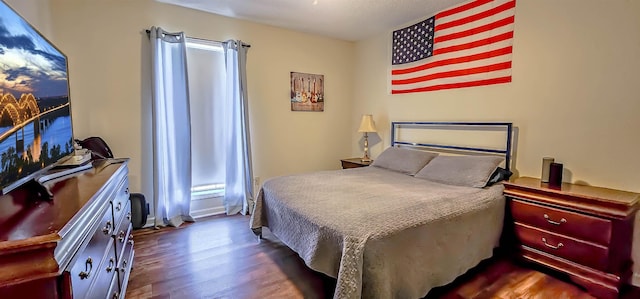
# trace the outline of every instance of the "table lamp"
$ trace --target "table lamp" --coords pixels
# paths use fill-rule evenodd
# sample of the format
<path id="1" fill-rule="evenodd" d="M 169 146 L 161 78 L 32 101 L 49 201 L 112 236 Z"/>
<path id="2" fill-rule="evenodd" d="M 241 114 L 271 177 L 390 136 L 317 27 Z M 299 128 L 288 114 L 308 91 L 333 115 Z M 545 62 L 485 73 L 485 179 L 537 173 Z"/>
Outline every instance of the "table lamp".
<path id="1" fill-rule="evenodd" d="M 376 128 L 371 114 L 366 114 L 362 116 L 361 124 L 357 132 L 364 133 L 364 157 L 360 160 L 363 162 L 370 162 L 372 161 L 369 156 L 368 149 L 368 133 L 372 133 L 376 132 Z"/>

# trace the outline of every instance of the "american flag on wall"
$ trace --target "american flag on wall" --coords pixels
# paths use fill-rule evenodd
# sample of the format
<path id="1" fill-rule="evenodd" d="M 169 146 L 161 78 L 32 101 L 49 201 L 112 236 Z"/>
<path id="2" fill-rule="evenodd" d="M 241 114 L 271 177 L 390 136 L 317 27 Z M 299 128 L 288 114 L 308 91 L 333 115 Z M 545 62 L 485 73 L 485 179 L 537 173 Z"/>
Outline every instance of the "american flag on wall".
<path id="1" fill-rule="evenodd" d="M 440 12 L 425 20 L 405 28 L 394 31 L 392 39 L 392 63 L 391 88 L 392 94 L 419 92 L 477 86 L 511 82 L 511 63 L 515 8 L 515 0 L 475 0 Z"/>

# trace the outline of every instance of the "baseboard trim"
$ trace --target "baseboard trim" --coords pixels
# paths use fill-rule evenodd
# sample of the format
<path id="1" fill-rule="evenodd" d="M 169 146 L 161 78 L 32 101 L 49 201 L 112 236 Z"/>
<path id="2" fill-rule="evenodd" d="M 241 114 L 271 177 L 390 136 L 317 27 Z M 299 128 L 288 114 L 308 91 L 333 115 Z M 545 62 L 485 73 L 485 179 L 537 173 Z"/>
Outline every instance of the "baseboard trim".
<path id="1" fill-rule="evenodd" d="M 225 209 L 224 206 L 218 206 L 220 207 L 215 207 L 191 211 L 191 216 L 195 219 L 221 214 L 225 213 Z"/>
<path id="2" fill-rule="evenodd" d="M 153 227 L 154 226 L 155 218 L 156 217 L 148 217 L 147 220 L 146 224 L 142 227 L 145 228 Z"/>
<path id="3" fill-rule="evenodd" d="M 637 287 L 640 287 L 640 273 L 634 273 L 633 275 L 631 284 Z"/>
<path id="4" fill-rule="evenodd" d="M 195 210 L 191 212 L 191 216 L 195 219 L 216 215 L 223 214 L 225 213 L 225 210 L 223 206 L 219 207 L 215 207 L 197 210 Z M 147 228 L 152 227 L 155 225 L 155 217 L 148 217 L 146 223 L 143 227 L 143 228 Z"/>

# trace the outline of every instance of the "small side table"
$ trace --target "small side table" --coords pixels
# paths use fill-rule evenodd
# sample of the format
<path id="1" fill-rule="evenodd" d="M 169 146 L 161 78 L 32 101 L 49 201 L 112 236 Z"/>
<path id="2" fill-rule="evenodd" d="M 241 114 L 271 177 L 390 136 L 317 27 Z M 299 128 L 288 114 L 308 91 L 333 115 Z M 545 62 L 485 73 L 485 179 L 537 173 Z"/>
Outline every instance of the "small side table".
<path id="1" fill-rule="evenodd" d="M 363 163 L 362 158 L 351 158 L 347 159 L 341 159 L 342 168 L 344 169 L 361 167 L 365 167 L 370 165 L 373 161 L 364 162 Z"/>
<path id="2" fill-rule="evenodd" d="M 635 214 L 640 205 L 640 194 L 606 188 L 563 183 L 561 188 L 552 188 L 536 178 L 521 177 L 512 182 L 504 183 L 505 188 L 504 193 L 507 199 L 507 220 L 505 224 L 505 231 L 513 240 L 510 246 L 521 259 L 548 267 L 556 271 L 563 272 L 572 281 L 588 290 L 595 297 L 605 299 L 618 298 L 622 288 L 629 280 L 632 274 L 632 264 L 631 255 Z"/>

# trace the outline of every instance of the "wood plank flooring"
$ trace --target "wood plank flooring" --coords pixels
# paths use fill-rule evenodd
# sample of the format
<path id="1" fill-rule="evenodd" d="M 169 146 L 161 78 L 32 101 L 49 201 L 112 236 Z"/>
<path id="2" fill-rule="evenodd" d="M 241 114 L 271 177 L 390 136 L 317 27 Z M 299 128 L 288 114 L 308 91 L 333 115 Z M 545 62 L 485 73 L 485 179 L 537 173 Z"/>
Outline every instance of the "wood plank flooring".
<path id="1" fill-rule="evenodd" d="M 259 242 L 249 228 L 249 216 L 233 216 L 217 216 L 201 219 L 197 223 L 183 225 L 179 228 L 147 229 L 134 231 L 136 254 L 126 296 L 131 299 L 140 298 L 286 298 L 331 298 L 336 280 L 309 269 L 297 255 L 266 230 L 263 241 Z M 538 271 L 514 264 L 504 259 L 496 259 L 485 262 L 449 285 L 432 290 L 424 299 L 447 298 L 465 299 L 496 298 L 502 299 L 523 298 L 574 298 L 579 299 L 594 298 L 575 286 Z M 625 294 L 624 298 L 640 298 L 640 291 L 636 287 Z"/>

